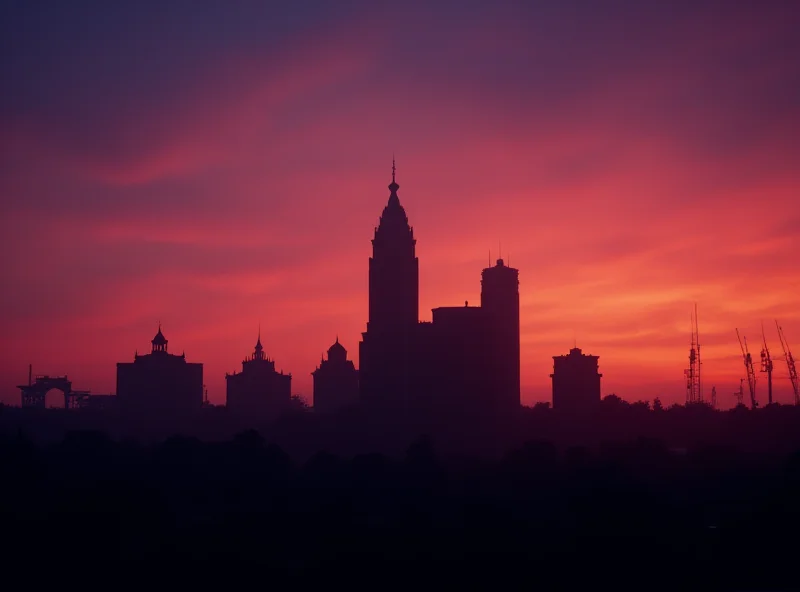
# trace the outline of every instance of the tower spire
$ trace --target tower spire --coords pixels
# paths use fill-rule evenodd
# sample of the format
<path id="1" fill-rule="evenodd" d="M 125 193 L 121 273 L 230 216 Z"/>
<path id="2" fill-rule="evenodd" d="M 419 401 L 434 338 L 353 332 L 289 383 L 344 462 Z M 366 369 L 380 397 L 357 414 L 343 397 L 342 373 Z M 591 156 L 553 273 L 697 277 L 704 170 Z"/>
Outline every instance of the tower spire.
<path id="1" fill-rule="evenodd" d="M 392 195 L 394 196 L 399 188 L 399 184 L 397 184 L 396 179 L 396 163 L 395 158 L 393 153 L 392 172 L 392 181 L 389 187 Z"/>
<path id="2" fill-rule="evenodd" d="M 258 329 L 258 335 L 257 342 L 254 349 L 253 359 L 259 360 L 264 359 L 263 347 L 261 343 L 260 334 L 261 333 L 260 328 L 260 322 L 259 320 Z"/>

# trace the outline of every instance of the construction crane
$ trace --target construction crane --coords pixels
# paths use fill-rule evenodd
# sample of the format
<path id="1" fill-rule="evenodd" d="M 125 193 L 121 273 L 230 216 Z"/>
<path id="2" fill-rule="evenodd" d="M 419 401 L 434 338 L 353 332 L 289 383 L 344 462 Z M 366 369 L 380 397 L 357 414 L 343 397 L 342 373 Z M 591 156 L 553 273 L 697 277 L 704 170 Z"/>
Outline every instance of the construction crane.
<path id="1" fill-rule="evenodd" d="M 695 403 L 699 403 L 703 401 L 700 368 L 700 358 L 699 331 L 697 321 L 697 305 L 695 304 L 694 314 L 690 317 L 691 325 L 691 342 L 689 354 L 689 368 L 684 371 L 687 386 L 686 399 L 686 404 Z"/>
<path id="2" fill-rule="evenodd" d="M 733 393 L 737 400 L 737 406 L 742 406 L 743 404 L 743 399 L 744 395 L 743 388 L 743 383 L 745 379 L 740 379 L 740 385 L 738 391 L 737 391 Z"/>
<path id="3" fill-rule="evenodd" d="M 770 406 L 773 402 L 772 378 L 773 364 L 765 337 L 763 322 L 762 323 L 762 334 L 763 346 L 761 352 L 761 367 L 760 371 L 767 374 L 768 386 L 768 403 Z"/>
<path id="4" fill-rule="evenodd" d="M 746 337 L 744 339 L 741 337 L 737 327 L 736 331 L 739 341 L 744 361 L 749 389 L 752 409 L 756 409 L 758 405 L 756 397 L 756 377 L 753 365 L 752 358 L 747 346 Z"/>
<path id="5" fill-rule="evenodd" d="M 793 357 L 786 339 L 782 328 L 776 320 L 776 325 L 784 354 L 785 359 L 788 367 L 789 375 L 793 390 L 795 405 L 800 405 L 800 385 L 798 379 L 798 375 Z"/>

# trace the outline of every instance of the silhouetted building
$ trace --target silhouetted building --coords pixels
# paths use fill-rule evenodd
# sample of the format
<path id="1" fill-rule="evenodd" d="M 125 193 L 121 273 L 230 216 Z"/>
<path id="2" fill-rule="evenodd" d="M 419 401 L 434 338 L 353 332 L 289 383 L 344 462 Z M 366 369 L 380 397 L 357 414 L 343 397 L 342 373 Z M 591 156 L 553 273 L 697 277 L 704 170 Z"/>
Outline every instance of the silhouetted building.
<path id="1" fill-rule="evenodd" d="M 515 408 L 520 406 L 520 313 L 519 290 L 519 271 L 505 265 L 503 259 L 498 259 L 495 266 L 482 270 L 481 289 L 481 307 L 487 315 L 487 326 L 490 351 L 497 374 L 494 388 L 496 401 L 504 407 Z"/>
<path id="2" fill-rule="evenodd" d="M 419 323 L 418 272 L 419 262 L 415 252 L 416 242 L 405 211 L 398 200 L 394 163 L 389 201 L 382 214 L 373 241 L 373 255 L 369 262 L 369 319 L 360 344 L 359 386 L 362 398 L 409 410 L 439 405 L 452 405 L 486 410 L 515 409 L 520 405 L 520 339 L 518 270 L 506 266 L 501 258 L 496 266 L 482 270 L 481 307 L 440 307 L 433 310 L 433 322 Z"/>
<path id="3" fill-rule="evenodd" d="M 414 390 L 413 377 L 413 355 L 417 333 L 419 300 L 418 295 L 419 263 L 415 253 L 416 240 L 404 209 L 400 203 L 397 193 L 399 187 L 395 179 L 395 169 L 393 164 L 392 182 L 389 186 L 390 196 L 372 240 L 373 254 L 369 261 L 369 319 L 359 347 L 360 359 L 359 379 L 361 396 L 365 398 L 379 397 L 383 402 L 404 406 Z"/>
<path id="4" fill-rule="evenodd" d="M 602 376 L 598 370 L 598 356 L 582 354 L 581 349 L 574 347 L 568 355 L 554 356 L 554 373 L 550 375 L 552 379 L 553 397 L 553 409 L 558 411 L 577 412 L 589 412 L 597 409 L 601 399 L 600 380 Z"/>
<path id="5" fill-rule="evenodd" d="M 340 343 L 337 336 L 336 342 L 328 349 L 328 360 L 322 359 L 319 367 L 312 372 L 313 380 L 313 406 L 315 412 L 326 413 L 351 405 L 358 399 L 359 389 L 359 378 L 358 371 L 355 367 L 353 361 L 347 359 L 347 351 Z"/>
<path id="6" fill-rule="evenodd" d="M 464 307 L 439 307 L 432 310 L 432 322 L 421 340 L 421 350 L 424 354 L 424 359 L 420 361 L 420 366 L 430 365 L 425 372 L 427 387 L 430 396 L 454 412 L 460 409 L 488 410 L 496 406 L 497 371 L 490 341 L 489 319 L 485 310 L 480 307 L 470 307 L 466 301 Z"/>
<path id="7" fill-rule="evenodd" d="M 133 363 L 117 363 L 117 399 L 116 403 L 121 411 L 126 414 L 143 414 L 154 417 L 182 415 L 194 412 L 203 406 L 203 365 L 199 363 L 186 363 L 185 354 L 175 355 L 168 353 L 167 348 L 168 343 L 159 326 L 158 332 L 152 341 L 152 349 L 150 354 L 141 355 L 135 354 Z"/>
<path id="8" fill-rule="evenodd" d="M 291 400 L 291 374 L 276 371 L 274 361 L 267 357 L 261 344 L 260 331 L 252 356 L 242 361 L 242 369 L 240 373 L 226 374 L 226 405 L 232 414 L 254 418 L 268 418 L 276 416 L 287 409 Z"/>

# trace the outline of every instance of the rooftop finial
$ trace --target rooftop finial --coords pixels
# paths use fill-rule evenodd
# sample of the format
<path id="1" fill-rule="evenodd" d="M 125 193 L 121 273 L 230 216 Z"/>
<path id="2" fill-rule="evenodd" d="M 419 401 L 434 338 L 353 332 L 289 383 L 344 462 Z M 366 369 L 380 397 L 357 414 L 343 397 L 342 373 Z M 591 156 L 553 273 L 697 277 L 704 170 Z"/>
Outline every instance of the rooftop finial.
<path id="1" fill-rule="evenodd" d="M 259 320 L 258 327 L 258 335 L 257 342 L 255 346 L 256 357 L 260 358 L 263 347 L 261 343 L 260 334 L 260 322 Z"/>
<path id="2" fill-rule="evenodd" d="M 392 172 L 392 181 L 388 187 L 391 193 L 390 198 L 390 203 L 393 201 L 397 203 L 394 205 L 399 205 L 399 202 L 396 193 L 399 188 L 399 184 L 397 184 L 396 179 L 396 168 L 395 159 L 393 153 Z"/>

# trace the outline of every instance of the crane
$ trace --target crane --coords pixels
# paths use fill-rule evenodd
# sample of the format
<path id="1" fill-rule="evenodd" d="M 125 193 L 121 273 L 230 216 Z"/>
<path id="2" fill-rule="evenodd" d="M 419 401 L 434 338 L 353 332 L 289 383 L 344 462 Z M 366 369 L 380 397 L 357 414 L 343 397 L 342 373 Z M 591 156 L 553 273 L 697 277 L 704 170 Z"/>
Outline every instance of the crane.
<path id="1" fill-rule="evenodd" d="M 751 408 L 756 409 L 758 405 L 756 397 L 756 378 L 751 355 L 747 347 L 746 336 L 744 339 L 741 337 L 737 327 L 736 331 L 739 341 L 743 357 L 744 364 L 746 369 L 748 383 L 751 401 Z"/>
<path id="2" fill-rule="evenodd" d="M 765 337 L 763 322 L 762 323 L 762 332 L 763 346 L 761 352 L 761 367 L 760 371 L 767 374 L 768 386 L 768 403 L 770 406 L 773 402 L 772 385 L 772 378 L 773 364 Z"/>
<path id="3" fill-rule="evenodd" d="M 740 385 L 738 391 L 737 391 L 733 393 L 737 400 L 737 407 L 743 405 L 743 395 L 744 397 L 743 388 L 743 383 L 745 379 L 740 379 Z"/>
<path id="4" fill-rule="evenodd" d="M 798 379 L 798 375 L 793 357 L 786 339 L 782 328 L 776 320 L 776 324 L 784 355 L 788 367 L 790 380 L 792 385 L 794 396 L 795 405 L 800 405 L 800 385 Z"/>

